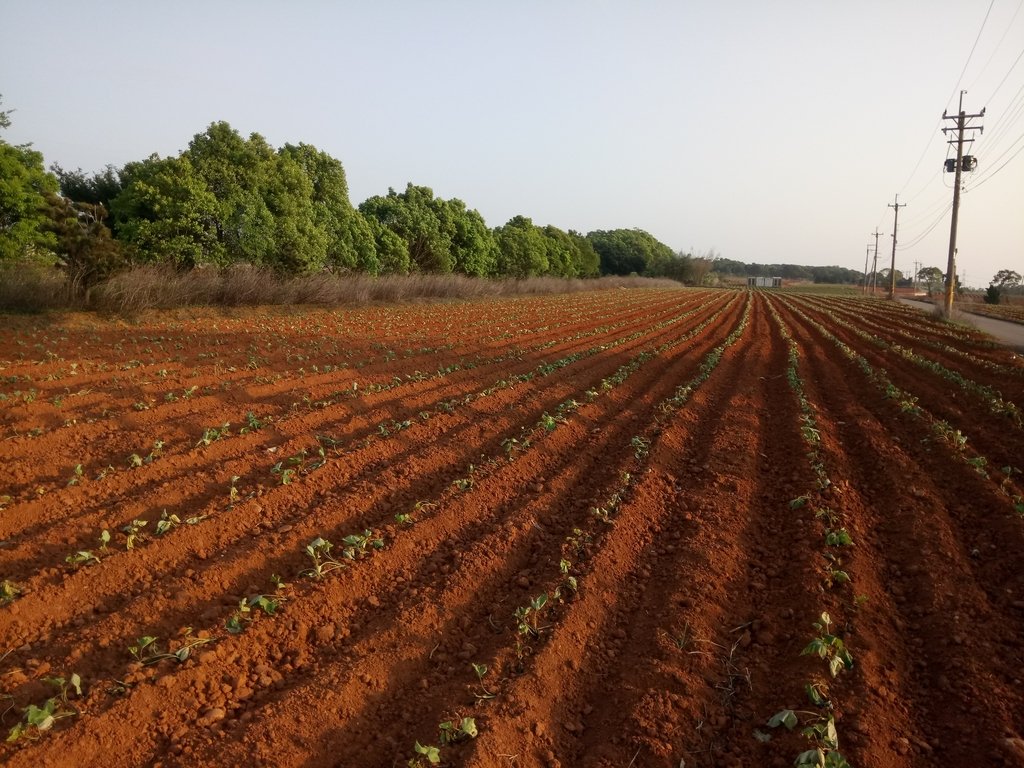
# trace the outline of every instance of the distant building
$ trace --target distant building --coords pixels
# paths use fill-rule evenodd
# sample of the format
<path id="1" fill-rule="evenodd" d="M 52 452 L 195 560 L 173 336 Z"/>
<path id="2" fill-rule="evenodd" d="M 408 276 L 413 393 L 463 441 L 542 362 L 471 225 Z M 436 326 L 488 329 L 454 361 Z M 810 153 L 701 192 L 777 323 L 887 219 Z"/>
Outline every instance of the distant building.
<path id="1" fill-rule="evenodd" d="M 782 277 L 747 277 L 747 286 L 751 288 L 758 287 L 762 287 L 777 288 L 782 287 Z"/>

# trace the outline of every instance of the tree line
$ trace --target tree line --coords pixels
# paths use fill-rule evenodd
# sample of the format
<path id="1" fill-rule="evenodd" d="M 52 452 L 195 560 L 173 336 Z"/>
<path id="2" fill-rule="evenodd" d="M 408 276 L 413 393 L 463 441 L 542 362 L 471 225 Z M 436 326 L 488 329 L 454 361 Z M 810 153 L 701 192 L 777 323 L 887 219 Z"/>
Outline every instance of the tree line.
<path id="1" fill-rule="evenodd" d="M 442 199 L 428 187 L 409 184 L 404 190 L 373 196 L 353 207 L 342 162 L 314 146 L 302 143 L 275 148 L 256 132 L 245 138 L 226 122 L 214 122 L 176 156 L 147 158 L 90 174 L 53 165 L 47 170 L 38 151 L 0 141 L 0 263 L 28 259 L 59 264 L 73 285 L 83 290 L 132 265 L 166 264 L 181 269 L 249 264 L 288 274 L 306 274 L 323 270 L 374 275 L 422 273 L 517 278 L 544 276 L 587 278 L 605 275 L 636 275 L 671 278 L 689 284 L 704 284 L 712 273 L 731 275 L 769 274 L 827 282 L 855 282 L 856 273 L 836 267 L 823 268 L 749 264 L 677 252 L 642 229 L 597 230 L 585 234 L 535 222 L 519 214 L 501 226 L 489 227 L 479 212 L 457 198 Z M 0 129 L 10 126 L 9 112 L 0 112 Z"/>

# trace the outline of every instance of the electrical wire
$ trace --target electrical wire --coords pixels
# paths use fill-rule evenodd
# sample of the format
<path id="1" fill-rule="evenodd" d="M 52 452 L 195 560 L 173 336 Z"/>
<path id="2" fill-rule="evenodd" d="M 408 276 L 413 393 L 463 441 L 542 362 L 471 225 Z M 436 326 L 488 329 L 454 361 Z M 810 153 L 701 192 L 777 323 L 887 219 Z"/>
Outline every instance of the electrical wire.
<path id="1" fill-rule="evenodd" d="M 938 217 L 922 232 L 911 239 L 911 241 L 902 245 L 897 244 L 896 250 L 899 251 L 909 250 L 917 245 L 927 237 L 935 228 L 940 223 L 944 220 L 946 215 L 952 208 L 952 201 L 950 201 Z"/>
<path id="2" fill-rule="evenodd" d="M 994 48 L 989 58 L 978 74 L 968 90 L 973 90 L 974 86 L 980 81 L 982 75 L 986 72 L 1009 33 L 1022 7 L 1024 7 L 1024 0 L 1020 1 L 1013 15 L 1004 30 L 1003 34 Z M 1011 66 L 1011 70 L 1016 63 Z M 1018 60 L 1021 58 L 1018 55 Z M 998 91 L 998 86 L 996 90 Z"/>
<path id="3" fill-rule="evenodd" d="M 992 177 L 1008 164 L 1019 152 L 1020 152 L 1020 148 L 1001 165 L 994 170 L 983 175 L 967 188 L 974 189 Z M 1008 153 L 1012 151 L 1017 144 L 1024 140 L 1024 133 L 1022 133 L 997 157 L 992 162 L 993 164 L 997 163 L 1005 157 Z"/>
<path id="4" fill-rule="evenodd" d="M 1011 161 L 1024 150 L 1024 146 L 1022 146 L 1001 165 L 988 175 L 976 182 L 970 185 L 965 191 L 970 191 L 982 185 L 993 177 L 1007 165 Z"/>
<path id="5" fill-rule="evenodd" d="M 991 95 L 984 103 L 988 105 L 992 100 L 1002 87 L 1024 55 L 1024 49 L 1022 49 L 1005 75 Z"/>
<path id="6" fill-rule="evenodd" d="M 952 99 L 956 94 L 976 49 L 994 4 L 996 0 L 991 0 L 982 23 L 963 68 L 950 96 L 947 100 L 947 108 Z M 930 136 L 918 160 L 906 181 L 899 192 L 904 192 L 914 178 L 920 166 L 928 152 L 935 138 L 936 130 L 942 123 L 941 116 L 930 132 Z"/>

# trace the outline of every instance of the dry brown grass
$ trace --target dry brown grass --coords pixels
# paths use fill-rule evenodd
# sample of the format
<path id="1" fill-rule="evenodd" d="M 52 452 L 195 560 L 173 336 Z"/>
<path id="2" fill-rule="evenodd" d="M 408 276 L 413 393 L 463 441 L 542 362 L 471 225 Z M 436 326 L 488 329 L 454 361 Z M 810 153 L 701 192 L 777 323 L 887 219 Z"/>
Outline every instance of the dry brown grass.
<path id="1" fill-rule="evenodd" d="M 12 263 L 0 265 L 0 311 L 19 312 L 37 312 L 58 309 L 76 309 L 81 307 L 81 302 L 68 284 L 63 273 L 53 267 L 47 267 L 35 263 L 18 261 Z"/>
<path id="2" fill-rule="evenodd" d="M 0 310 L 37 311 L 43 310 L 88 308 L 116 314 L 131 315 L 147 310 L 205 306 L 220 307 L 246 307 L 278 305 L 342 306 L 378 302 L 388 303 L 427 300 L 444 300 L 498 296 L 549 294 L 636 287 L 681 288 L 676 281 L 634 277 L 608 277 L 584 280 L 543 277 L 520 280 L 472 278 L 459 275 L 394 275 L 378 277 L 324 273 L 293 277 L 281 276 L 273 271 L 245 265 L 221 269 L 202 268 L 182 273 L 168 267 L 142 266 L 118 274 L 92 290 L 88 302 L 75 298 L 59 272 L 26 270 L 0 273 Z"/>

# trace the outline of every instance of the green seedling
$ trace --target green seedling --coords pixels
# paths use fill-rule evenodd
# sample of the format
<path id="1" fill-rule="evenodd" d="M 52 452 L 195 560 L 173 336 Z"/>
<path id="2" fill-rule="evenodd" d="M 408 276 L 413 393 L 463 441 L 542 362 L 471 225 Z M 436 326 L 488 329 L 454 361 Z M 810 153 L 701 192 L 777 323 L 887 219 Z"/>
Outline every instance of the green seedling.
<path id="1" fill-rule="evenodd" d="M 634 451 L 634 455 L 636 459 L 642 459 L 648 455 L 651 444 L 649 439 L 639 436 L 634 436 L 631 440 L 630 444 Z"/>
<path id="2" fill-rule="evenodd" d="M 128 524 L 122 527 L 122 531 L 126 536 L 126 549 L 130 550 L 134 549 L 136 545 L 144 542 L 146 538 L 142 530 L 147 525 L 147 521 L 138 519 L 134 519 Z"/>
<path id="3" fill-rule="evenodd" d="M 172 651 L 160 652 L 158 644 L 158 638 L 153 636 L 144 636 L 137 639 L 136 644 L 129 647 L 129 652 L 137 661 L 146 666 L 154 664 L 166 659 L 173 659 L 180 663 L 186 661 L 191 655 L 193 648 L 213 642 L 211 638 L 198 638 L 184 644 Z"/>
<path id="4" fill-rule="evenodd" d="M 554 431 L 557 427 L 559 420 L 555 417 L 545 412 L 542 416 L 537 425 L 545 429 L 548 433 Z"/>
<path id="5" fill-rule="evenodd" d="M 258 431 L 263 428 L 265 422 L 257 418 L 252 411 L 246 413 L 246 425 L 240 429 L 240 434 L 244 434 Z"/>
<path id="6" fill-rule="evenodd" d="M 407 765 L 411 768 L 421 768 L 428 764 L 435 765 L 440 763 L 440 751 L 438 747 L 434 746 L 425 746 L 416 741 L 414 748 L 416 756 L 408 761 Z"/>
<path id="7" fill-rule="evenodd" d="M 471 665 L 478 679 L 479 687 L 479 692 L 474 692 L 474 696 L 478 699 L 489 699 L 494 698 L 496 694 L 489 691 L 484 684 L 483 680 L 488 671 L 488 667 L 483 664 L 472 663 Z"/>
<path id="8" fill-rule="evenodd" d="M 809 501 L 810 497 L 806 495 L 802 495 L 793 499 L 789 502 L 789 508 L 792 510 L 796 510 L 801 508 L 805 506 Z"/>
<path id="9" fill-rule="evenodd" d="M 822 612 L 818 621 L 813 624 L 814 628 L 818 631 L 818 637 L 814 638 L 801 652 L 801 655 L 815 655 L 826 661 L 832 677 L 836 677 L 841 669 L 851 669 L 853 665 L 853 659 L 843 640 L 830 632 L 831 619 L 827 612 Z"/>
<path id="10" fill-rule="evenodd" d="M 108 529 L 104 529 L 101 533 L 99 538 L 101 551 L 106 551 L 108 547 L 107 546 L 111 539 L 111 535 Z"/>
<path id="11" fill-rule="evenodd" d="M 831 588 L 849 583 L 851 579 L 848 573 L 841 569 L 842 563 L 840 559 L 831 553 L 827 552 L 822 554 L 826 561 L 825 572 L 825 584 L 826 588 Z"/>
<path id="12" fill-rule="evenodd" d="M 129 468 L 137 468 L 143 466 L 145 460 L 138 454 L 133 454 L 128 457 L 127 462 Z"/>
<path id="13" fill-rule="evenodd" d="M 609 524 L 614 523 L 611 519 L 609 510 L 602 507 L 593 507 L 588 511 L 595 517 L 602 522 Z"/>
<path id="14" fill-rule="evenodd" d="M 84 474 L 83 465 L 78 463 L 74 468 L 71 478 L 67 481 L 67 487 L 77 485 L 80 481 Z"/>
<path id="15" fill-rule="evenodd" d="M 370 529 L 366 529 L 362 534 L 355 534 L 346 536 L 342 539 L 345 546 L 342 553 L 345 558 L 352 560 L 356 560 L 367 554 L 370 548 L 381 550 L 385 545 L 383 539 L 378 536 Z"/>
<path id="16" fill-rule="evenodd" d="M 414 520 L 411 514 L 407 513 L 396 513 L 394 517 L 396 522 L 402 525 L 413 525 Z"/>
<path id="17" fill-rule="evenodd" d="M 22 587 L 14 582 L 9 580 L 0 581 L 0 605 L 6 605 L 22 595 L 23 591 Z"/>
<path id="18" fill-rule="evenodd" d="M 236 485 L 240 478 L 239 476 L 232 476 L 230 481 L 229 496 L 229 504 L 232 505 L 240 499 L 240 494 Z"/>
<path id="19" fill-rule="evenodd" d="M 252 620 L 251 613 L 260 608 L 266 615 L 274 616 L 283 599 L 280 595 L 252 595 L 240 601 L 239 606 L 225 624 L 227 631 L 233 634 L 240 634 Z"/>
<path id="20" fill-rule="evenodd" d="M 475 738 L 478 734 L 474 718 L 464 717 L 457 722 L 449 721 L 439 723 L 439 739 L 442 746 L 458 742 L 462 740 Z"/>
<path id="21" fill-rule="evenodd" d="M 68 702 L 70 686 L 78 697 L 82 695 L 81 680 L 78 674 L 73 674 L 68 682 L 63 678 L 45 678 L 44 682 L 58 688 L 58 693 L 44 702 L 41 706 L 31 704 L 23 710 L 23 719 L 10 729 L 6 742 L 12 743 L 24 739 L 34 740 L 40 738 L 42 734 L 51 729 L 57 720 L 79 714 Z"/>
<path id="22" fill-rule="evenodd" d="M 518 440 L 514 438 L 505 438 L 501 444 L 509 460 L 511 461 L 515 452 L 520 449 L 520 444 Z"/>
<path id="23" fill-rule="evenodd" d="M 816 685 L 807 684 L 805 689 L 812 703 L 819 711 L 796 711 L 789 709 L 780 710 L 767 721 L 767 725 L 772 728 L 784 727 L 788 730 L 792 730 L 800 724 L 800 715 L 804 716 L 806 724 L 800 733 L 812 742 L 813 748 L 800 753 L 794 762 L 795 768 L 850 768 L 849 764 L 838 751 L 839 739 L 831 703 Z"/>
<path id="24" fill-rule="evenodd" d="M 225 423 L 220 427 L 208 428 L 204 430 L 203 435 L 196 444 L 196 447 L 203 446 L 209 446 L 214 442 L 230 435 L 230 423 Z"/>
<path id="25" fill-rule="evenodd" d="M 343 564 L 334 559 L 330 554 L 333 545 L 325 539 L 318 537 L 305 547 L 305 551 L 312 561 L 312 567 L 300 572 L 300 576 L 307 576 L 320 580 L 328 573 L 338 568 L 342 568 Z"/>
<path id="26" fill-rule="evenodd" d="M 89 550 L 83 550 L 73 553 L 65 558 L 65 562 L 77 569 L 79 566 L 91 564 L 98 564 L 101 560 Z"/>
<path id="27" fill-rule="evenodd" d="M 165 510 L 161 512 L 161 518 L 157 522 L 155 530 L 157 535 L 163 535 L 181 524 L 190 525 L 196 525 L 209 517 L 209 515 L 201 515 L 189 517 L 182 521 L 176 514 L 168 514 Z"/>
<path id="28" fill-rule="evenodd" d="M 842 546 L 849 546 L 853 544 L 853 540 L 844 527 L 839 529 L 830 531 L 826 534 L 825 542 L 829 546 L 837 547 Z"/>
<path id="29" fill-rule="evenodd" d="M 146 465 L 151 463 L 162 454 L 162 450 L 165 444 L 163 440 L 156 440 L 151 450 L 143 460 Z"/>
<path id="30" fill-rule="evenodd" d="M 191 398 L 198 388 L 198 385 L 194 385 L 184 390 L 181 396 L 182 398 L 187 400 Z"/>
<path id="31" fill-rule="evenodd" d="M 539 623 L 541 610 L 547 605 L 549 598 L 548 593 L 544 593 L 532 599 L 529 605 L 517 608 L 513 615 L 517 620 L 517 633 L 522 636 L 538 636 L 543 628 Z"/>

